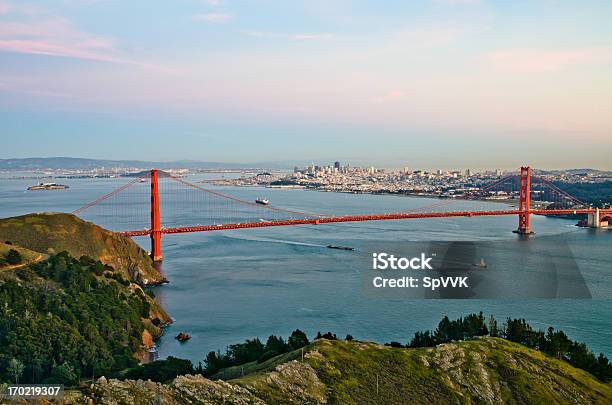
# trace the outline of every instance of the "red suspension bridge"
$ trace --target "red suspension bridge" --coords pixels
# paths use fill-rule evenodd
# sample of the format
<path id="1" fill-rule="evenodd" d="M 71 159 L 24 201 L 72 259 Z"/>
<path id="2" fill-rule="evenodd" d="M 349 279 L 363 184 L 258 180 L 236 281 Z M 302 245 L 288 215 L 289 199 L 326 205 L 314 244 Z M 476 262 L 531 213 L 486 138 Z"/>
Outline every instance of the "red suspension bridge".
<path id="1" fill-rule="evenodd" d="M 96 222 L 106 225 L 116 219 L 123 219 L 121 225 L 114 224 L 108 228 L 130 237 L 151 236 L 151 258 L 157 262 L 162 259 L 160 240 L 162 235 L 195 232 L 206 232 L 226 230 L 301 225 L 314 225 L 349 222 L 438 218 L 496 216 L 516 215 L 519 219 L 516 233 L 525 235 L 532 234 L 530 222 L 531 215 L 566 215 L 587 214 L 585 225 L 592 227 L 607 226 L 607 221 L 612 220 L 612 209 L 604 210 L 590 207 L 562 190 L 544 178 L 532 176 L 530 167 L 522 167 L 518 173 L 502 177 L 488 184 L 467 186 L 462 195 L 433 203 L 423 207 L 397 212 L 359 215 L 333 215 L 313 213 L 270 205 L 262 205 L 234 197 L 214 189 L 206 188 L 166 172 L 154 169 L 72 212 L 77 215 L 93 212 Z M 517 199 L 518 205 L 506 205 L 500 210 L 491 210 L 491 204 L 483 204 L 483 198 Z M 162 216 L 174 218 L 162 227 Z M 181 222 L 197 219 L 199 224 L 185 225 Z"/>

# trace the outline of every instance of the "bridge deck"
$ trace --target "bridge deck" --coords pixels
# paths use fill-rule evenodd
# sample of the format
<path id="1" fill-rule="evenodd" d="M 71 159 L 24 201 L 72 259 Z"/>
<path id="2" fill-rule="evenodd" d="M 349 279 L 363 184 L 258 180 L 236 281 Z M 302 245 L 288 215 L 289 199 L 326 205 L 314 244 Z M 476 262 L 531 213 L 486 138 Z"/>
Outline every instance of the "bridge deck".
<path id="1" fill-rule="evenodd" d="M 245 223 L 237 223 L 197 226 L 185 227 L 176 227 L 162 228 L 158 231 L 162 234 L 172 234 L 196 232 L 206 232 L 237 229 L 257 228 L 281 226 L 310 225 L 314 225 L 334 223 L 391 220 L 434 218 L 463 217 L 499 216 L 516 215 L 521 214 L 521 210 L 500 210 L 496 211 L 466 211 L 444 212 L 420 213 L 394 213 L 374 215 L 361 215 L 341 216 L 301 219 L 282 220 L 276 221 L 265 221 Z M 552 215 L 561 215 L 586 214 L 595 212 L 595 209 L 573 209 L 541 210 L 535 209 L 530 211 L 531 214 Z M 144 236 L 149 235 L 153 232 L 148 229 L 122 232 L 119 233 L 128 236 Z M 603 214 L 612 214 L 612 210 L 599 210 Z"/>

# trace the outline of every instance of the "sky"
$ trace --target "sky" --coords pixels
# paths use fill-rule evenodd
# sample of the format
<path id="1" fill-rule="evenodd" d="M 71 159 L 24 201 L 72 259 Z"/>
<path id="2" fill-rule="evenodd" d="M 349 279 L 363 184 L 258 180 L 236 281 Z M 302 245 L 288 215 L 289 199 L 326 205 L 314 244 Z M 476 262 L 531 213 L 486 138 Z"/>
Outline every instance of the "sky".
<path id="1" fill-rule="evenodd" d="M 388 167 L 437 168 L 515 168 L 524 164 L 540 168 L 592 167 L 612 170 L 612 1 L 533 0 L 529 1 L 448 0 L 382 1 L 336 0 L 277 1 L 259 0 L 48 0 L 44 1 L 0 0 L 0 158 L 59 156 L 166 161 L 184 159 L 221 162 L 310 161 L 324 163 L 337 160 Z"/>

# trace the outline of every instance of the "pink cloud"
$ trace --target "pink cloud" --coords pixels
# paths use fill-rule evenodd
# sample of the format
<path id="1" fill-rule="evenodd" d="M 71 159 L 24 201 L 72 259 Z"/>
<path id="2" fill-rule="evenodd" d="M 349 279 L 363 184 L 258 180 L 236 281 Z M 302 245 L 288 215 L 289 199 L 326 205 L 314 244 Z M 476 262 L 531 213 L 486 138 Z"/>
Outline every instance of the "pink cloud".
<path id="1" fill-rule="evenodd" d="M 124 64 L 129 64 L 155 68 L 155 66 L 126 57 L 118 50 L 114 39 L 80 30 L 73 26 L 67 19 L 48 15 L 37 9 L 16 7 L 11 4 L 7 9 L 4 20 L 0 25 L 0 52 L 7 52 L 64 57 Z M 8 3 L 0 3 L 0 6 Z"/>
<path id="2" fill-rule="evenodd" d="M 554 50 L 542 49 L 518 49 L 499 51 L 487 55 L 487 62 L 498 68 L 525 73 L 538 73 L 555 71 L 582 64 L 595 64 L 608 63 L 612 62 L 612 47 L 592 47 L 590 48 L 579 48 Z"/>

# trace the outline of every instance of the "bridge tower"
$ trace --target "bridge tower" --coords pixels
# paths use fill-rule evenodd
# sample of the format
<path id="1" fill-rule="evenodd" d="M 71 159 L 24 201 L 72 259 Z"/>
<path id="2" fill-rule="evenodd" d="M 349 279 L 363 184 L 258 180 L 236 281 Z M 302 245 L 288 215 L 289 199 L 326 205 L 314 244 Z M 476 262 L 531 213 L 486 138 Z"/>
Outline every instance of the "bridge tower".
<path id="1" fill-rule="evenodd" d="M 531 171 L 529 166 L 521 167 L 520 174 L 519 201 L 519 222 L 517 230 L 515 232 L 522 235 L 528 235 L 533 233 L 530 227 L 530 203 Z"/>
<path id="2" fill-rule="evenodd" d="M 150 174 L 151 176 L 151 202 L 150 206 L 151 210 L 151 230 L 150 234 L 151 240 L 151 257 L 154 262 L 160 261 L 162 260 L 161 247 L 161 227 L 159 203 L 159 196 L 158 169 L 152 169 Z"/>

